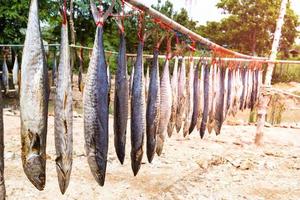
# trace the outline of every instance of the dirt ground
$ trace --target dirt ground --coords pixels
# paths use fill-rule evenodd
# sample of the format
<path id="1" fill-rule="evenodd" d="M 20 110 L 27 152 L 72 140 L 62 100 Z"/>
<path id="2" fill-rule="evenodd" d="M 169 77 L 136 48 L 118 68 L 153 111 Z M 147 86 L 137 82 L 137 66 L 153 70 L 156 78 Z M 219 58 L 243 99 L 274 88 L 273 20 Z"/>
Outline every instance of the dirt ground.
<path id="1" fill-rule="evenodd" d="M 83 121 L 81 117 L 74 118 L 74 155 L 73 168 L 69 188 L 64 196 L 60 194 L 55 167 L 54 131 L 53 127 L 54 117 L 49 117 L 47 149 L 48 158 L 47 165 L 47 178 L 45 190 L 40 192 L 28 181 L 23 171 L 20 156 L 20 123 L 18 113 L 13 116 L 11 112 L 5 111 L 4 119 L 5 125 L 5 177 L 8 200 L 29 199 L 78 199 L 82 200 L 99 199 L 253 199 L 257 200 L 264 199 L 300 199 L 300 129 L 266 128 L 265 146 L 260 148 L 253 145 L 253 141 L 255 130 L 255 126 L 224 126 L 221 136 L 207 135 L 202 141 L 196 131 L 188 138 L 183 138 L 181 134 L 174 134 L 172 138 L 167 140 L 161 157 L 155 157 L 152 164 L 147 163 L 144 153 L 144 162 L 138 175 L 134 178 L 130 164 L 130 137 L 128 133 L 125 165 L 122 166 L 117 159 L 113 144 L 112 117 L 110 121 L 110 141 L 106 182 L 104 187 L 98 186 L 91 173 L 87 163 L 84 150 Z"/>

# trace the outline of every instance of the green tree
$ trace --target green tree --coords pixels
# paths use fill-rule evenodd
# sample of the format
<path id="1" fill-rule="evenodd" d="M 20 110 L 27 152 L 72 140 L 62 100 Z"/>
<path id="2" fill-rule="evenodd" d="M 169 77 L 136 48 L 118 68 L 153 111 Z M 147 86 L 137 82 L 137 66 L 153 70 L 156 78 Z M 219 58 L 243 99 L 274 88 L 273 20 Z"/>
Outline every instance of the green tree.
<path id="1" fill-rule="evenodd" d="M 280 0 L 221 0 L 217 5 L 218 8 L 223 9 L 224 13 L 230 15 L 219 22 L 209 22 L 204 26 L 197 27 L 197 32 L 217 43 L 231 49 L 247 54 L 265 56 L 269 55 L 273 39 L 273 34 L 275 30 L 280 7 Z M 293 43 L 297 35 L 296 27 L 299 25 L 298 17 L 291 8 L 289 3 L 287 9 L 287 13 L 285 17 L 285 21 L 280 47 L 281 52 L 287 52 Z M 282 55 L 288 56 L 286 53 Z"/>

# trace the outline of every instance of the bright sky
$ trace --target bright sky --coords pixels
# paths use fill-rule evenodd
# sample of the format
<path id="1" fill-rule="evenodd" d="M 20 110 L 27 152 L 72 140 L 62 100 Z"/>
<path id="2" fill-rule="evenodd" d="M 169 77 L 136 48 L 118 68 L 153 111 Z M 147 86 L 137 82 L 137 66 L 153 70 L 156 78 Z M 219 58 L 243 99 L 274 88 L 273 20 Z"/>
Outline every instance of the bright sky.
<path id="1" fill-rule="evenodd" d="M 185 8 L 189 11 L 190 15 L 193 19 L 198 21 L 201 24 L 206 24 L 207 21 L 218 21 L 224 17 L 224 15 L 222 15 L 222 11 L 217 9 L 215 6 L 219 0 L 192 0 L 194 2 L 192 6 L 188 6 L 186 2 L 189 2 L 190 0 L 170 0 L 173 4 L 175 8 L 175 10 L 179 10 L 184 7 Z M 300 16 L 300 0 L 290 0 L 292 5 L 293 10 Z M 158 0 L 144 0 L 147 5 L 149 6 L 152 4 L 156 4 Z"/>

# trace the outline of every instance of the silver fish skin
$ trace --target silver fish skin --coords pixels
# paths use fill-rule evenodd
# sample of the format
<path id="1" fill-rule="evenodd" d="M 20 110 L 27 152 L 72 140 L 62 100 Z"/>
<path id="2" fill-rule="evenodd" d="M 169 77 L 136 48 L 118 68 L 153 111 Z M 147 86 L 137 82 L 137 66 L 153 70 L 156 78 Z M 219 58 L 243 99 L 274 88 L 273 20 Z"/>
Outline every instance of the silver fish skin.
<path id="1" fill-rule="evenodd" d="M 183 56 L 179 75 L 178 86 L 178 99 L 177 104 L 178 102 L 176 117 L 176 128 L 177 134 L 180 130 L 184 119 L 184 115 L 186 106 L 186 68 L 185 59 Z"/>
<path id="2" fill-rule="evenodd" d="M 6 191 L 4 179 L 4 134 L 3 117 L 3 107 L 2 92 L 1 92 L 0 93 L 0 200 L 5 200 L 6 195 Z M 0 83 L 0 91 L 1 91 L 1 85 Z"/>
<path id="3" fill-rule="evenodd" d="M 199 62 L 196 67 L 194 71 L 193 89 L 193 112 L 192 117 L 191 124 L 189 128 L 189 134 L 191 134 L 196 126 L 199 114 L 200 109 L 199 111 L 200 91 L 199 78 L 199 74 L 200 62 Z"/>
<path id="4" fill-rule="evenodd" d="M 127 71 L 126 50 L 126 46 L 125 33 L 120 33 L 120 42 L 118 58 L 118 65 L 116 74 L 115 79 L 115 87 L 114 110 L 114 144 L 116 153 L 119 160 L 123 165 L 125 155 L 126 138 L 127 124 L 129 107 L 128 103 L 129 95 L 128 72 Z"/>
<path id="5" fill-rule="evenodd" d="M 173 73 L 171 81 L 172 95 L 172 102 L 171 115 L 170 120 L 168 124 L 167 130 L 169 138 L 170 137 L 171 137 L 174 130 L 175 125 L 176 121 L 176 117 L 178 102 L 178 56 L 176 56 L 175 59 L 174 67 L 173 69 Z"/>
<path id="6" fill-rule="evenodd" d="M 159 69 L 158 59 L 159 51 L 155 48 L 153 58 L 153 62 L 152 66 L 150 70 L 150 80 L 148 98 L 146 113 L 146 124 L 147 146 L 147 156 L 149 163 L 151 163 L 154 157 L 156 150 L 156 140 L 158 132 L 159 121 L 160 111 L 160 90 Z"/>
<path id="7" fill-rule="evenodd" d="M 214 129 L 217 136 L 218 134 L 219 136 L 224 120 L 224 110 L 225 102 L 224 104 L 225 94 L 225 77 L 226 69 L 222 67 L 221 66 L 219 70 L 218 81 L 218 88 L 216 104 Z"/>
<path id="8" fill-rule="evenodd" d="M 193 112 L 193 99 L 194 99 L 193 95 L 194 91 L 193 93 L 194 71 L 194 60 L 192 59 L 189 66 L 188 81 L 186 87 L 186 92 L 187 96 L 186 101 L 186 111 L 184 124 L 183 129 L 183 134 L 185 138 L 189 133 L 189 129 L 191 124 Z"/>
<path id="9" fill-rule="evenodd" d="M 247 87 L 246 83 L 246 79 L 247 75 L 246 70 L 247 69 L 243 68 L 240 71 L 241 75 L 242 85 L 242 92 L 240 98 L 240 110 L 244 111 L 242 110 L 244 110 L 245 100 Z"/>
<path id="10" fill-rule="evenodd" d="M 203 90 L 204 96 L 203 111 L 203 115 L 200 128 L 200 134 L 201 138 L 203 138 L 205 133 L 207 121 L 208 120 L 209 108 L 209 87 L 210 87 L 209 83 L 210 69 L 208 65 L 209 64 L 205 64 L 204 68 L 204 92 Z"/>
<path id="11" fill-rule="evenodd" d="M 56 89 L 55 104 L 55 108 L 54 133 L 55 137 L 56 159 L 56 169 L 58 176 L 58 180 L 60 189 L 62 194 L 64 194 L 69 184 L 72 167 L 73 140 L 73 115 L 72 102 L 73 104 L 72 95 L 71 69 L 70 62 L 70 55 L 68 35 L 68 28 L 67 24 L 62 24 L 61 33 L 60 59 L 58 68 Z"/>
<path id="12" fill-rule="evenodd" d="M 205 65 L 202 61 L 201 66 L 201 72 L 199 80 L 199 88 L 200 92 L 199 103 L 199 113 L 197 121 L 197 130 L 199 131 L 200 129 L 203 115 L 204 105 L 204 79 L 205 69 Z"/>
<path id="13" fill-rule="evenodd" d="M 149 67 L 147 67 L 145 76 L 144 81 L 145 79 L 145 99 L 147 105 L 147 100 L 149 87 L 149 83 L 150 79 L 149 74 Z"/>
<path id="14" fill-rule="evenodd" d="M 103 186 L 105 181 L 106 168 L 107 164 L 108 140 L 108 122 L 109 110 L 108 112 L 109 101 L 108 97 L 109 89 L 107 71 L 107 67 L 103 43 L 103 27 L 97 26 L 92 56 L 90 61 L 85 85 L 83 95 L 84 123 L 85 147 L 89 166 L 93 175 L 95 179 L 99 185 Z"/>
<path id="15" fill-rule="evenodd" d="M 24 171 L 27 177 L 38 190 L 43 190 L 45 185 L 46 176 L 45 172 L 46 166 L 46 147 L 47 129 L 48 107 L 49 88 L 48 85 L 48 75 L 43 44 L 42 41 L 38 13 L 38 0 L 32 0 L 31 2 L 25 40 L 23 52 L 21 74 L 20 101 L 21 129 L 21 146 L 22 151 L 21 155 Z"/>
<path id="16" fill-rule="evenodd" d="M 6 88 L 4 88 L 6 93 L 8 92 L 9 88 L 9 74 L 7 64 L 5 56 L 4 59 L 2 67 L 2 80 L 3 86 Z"/>
<path id="17" fill-rule="evenodd" d="M 133 172 L 134 176 L 136 176 L 140 168 L 143 155 L 143 145 L 144 137 L 146 129 L 145 102 L 145 90 L 143 77 L 143 46 L 144 46 L 143 42 L 139 42 L 137 54 L 137 58 L 135 67 L 134 72 L 132 88 L 131 107 L 131 165 Z"/>
<path id="18" fill-rule="evenodd" d="M 15 88 L 18 92 L 19 84 L 19 69 L 18 58 L 16 54 L 13 68 L 12 74 L 13 72 L 13 83 L 15 87 Z"/>
<path id="19" fill-rule="evenodd" d="M 164 67 L 162 74 L 160 85 L 160 113 L 159 124 L 157 140 L 156 152 L 158 156 L 160 156 L 162 152 L 165 140 L 167 133 L 167 128 L 171 115 L 172 99 L 172 95 L 170 79 L 169 74 L 169 63 L 170 63 L 169 59 L 166 59 Z"/>

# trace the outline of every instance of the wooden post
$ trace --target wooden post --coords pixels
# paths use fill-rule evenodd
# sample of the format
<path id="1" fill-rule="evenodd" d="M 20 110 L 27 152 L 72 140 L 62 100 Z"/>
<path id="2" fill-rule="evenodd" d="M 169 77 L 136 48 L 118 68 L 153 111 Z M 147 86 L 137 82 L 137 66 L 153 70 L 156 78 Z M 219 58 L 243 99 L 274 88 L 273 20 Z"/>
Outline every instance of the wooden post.
<path id="1" fill-rule="evenodd" d="M 257 145 L 262 145 L 263 143 L 263 130 L 264 128 L 266 115 L 269 101 L 270 101 L 270 95 L 267 91 L 267 88 L 271 86 L 271 83 L 273 71 L 275 64 L 273 61 L 275 61 L 278 50 L 279 45 L 282 32 L 282 27 L 284 23 L 284 18 L 286 11 L 288 0 L 282 0 L 281 5 L 279 17 L 277 21 L 276 29 L 274 34 L 274 38 L 272 46 L 272 49 L 270 57 L 270 61 L 271 61 L 268 65 L 266 74 L 265 79 L 264 85 L 261 91 L 261 94 L 259 98 L 258 107 L 257 128 L 256 132 L 255 143 Z"/>

